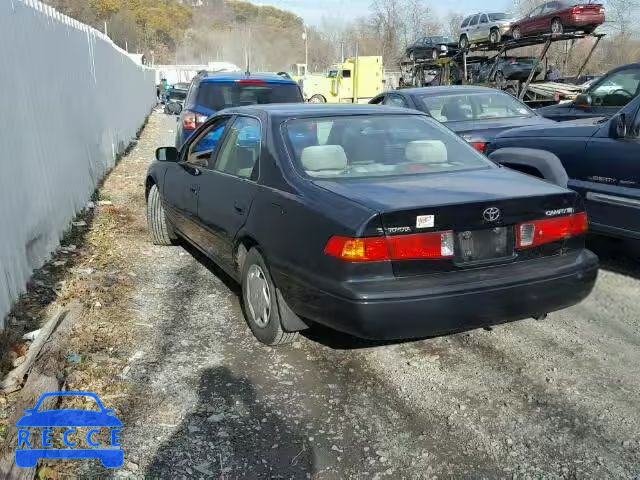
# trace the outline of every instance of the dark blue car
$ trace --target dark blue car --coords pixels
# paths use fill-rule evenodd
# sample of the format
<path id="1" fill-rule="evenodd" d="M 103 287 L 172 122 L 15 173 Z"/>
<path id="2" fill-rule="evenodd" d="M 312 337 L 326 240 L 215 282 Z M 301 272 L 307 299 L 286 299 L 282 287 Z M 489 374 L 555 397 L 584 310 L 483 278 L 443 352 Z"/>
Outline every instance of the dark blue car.
<path id="1" fill-rule="evenodd" d="M 78 459 L 99 458 L 105 467 L 116 468 L 122 466 L 124 459 L 124 453 L 118 441 L 122 423 L 114 414 L 114 410 L 105 408 L 96 394 L 87 392 L 75 391 L 62 391 L 43 394 L 33 409 L 25 409 L 25 415 L 15 424 L 19 430 L 19 443 L 15 453 L 16 463 L 20 468 L 30 468 L 35 467 L 39 459 Z M 39 411 L 45 399 L 54 396 L 67 396 L 84 397 L 95 400 L 98 410 L 90 409 L 60 409 Z M 55 449 L 51 441 L 53 432 L 43 430 L 41 435 L 35 430 L 28 430 L 35 427 L 66 428 L 63 436 L 65 445 L 72 448 Z M 96 440 L 100 427 L 111 428 L 111 445 L 107 449 Z M 75 429 L 79 427 L 98 427 L 88 432 L 86 436 L 86 446 L 95 448 L 80 448 L 79 443 L 83 443 Z"/>
<path id="2" fill-rule="evenodd" d="M 484 153 L 487 146 L 499 132 L 516 127 L 535 125 L 550 125 L 556 123 L 542 117 L 511 95 L 492 88 L 477 86 L 441 86 L 437 87 L 413 88 L 386 92 L 374 98 L 369 103 L 416 109 L 426 113 L 463 137 L 477 150 Z"/>
<path id="3" fill-rule="evenodd" d="M 292 79 L 273 74 L 218 73 L 220 74 L 202 74 L 195 77 L 191 84 L 186 97 L 184 108 L 179 118 L 176 139 L 176 147 L 180 148 L 196 129 L 209 117 L 218 111 L 231 107 L 259 104 L 280 103 L 297 103 L 305 101 L 299 85 Z"/>
<path id="4" fill-rule="evenodd" d="M 553 153 L 560 159 L 570 179 L 569 186 L 584 197 L 591 224 L 592 230 L 611 236 L 636 241 L 640 239 L 640 96 L 634 100 L 609 119 L 587 119 L 557 123 L 552 126 L 518 128 L 501 133 L 490 146 L 491 151 L 505 147 L 525 147 L 542 149 Z"/>
<path id="5" fill-rule="evenodd" d="M 598 258 L 583 247 L 588 224 L 581 197 L 575 192 L 495 164 L 447 128 L 417 110 L 361 105 L 288 104 L 230 108 L 209 118 L 181 148 L 159 148 L 146 178 L 147 218 L 150 235 L 155 244 L 168 245 L 179 238 L 198 248 L 241 284 L 245 318 L 253 334 L 264 344 L 276 345 L 292 341 L 297 333 L 315 322 L 363 338 L 382 339 L 418 338 L 540 315 L 573 305 L 588 295 L 596 281 Z"/>

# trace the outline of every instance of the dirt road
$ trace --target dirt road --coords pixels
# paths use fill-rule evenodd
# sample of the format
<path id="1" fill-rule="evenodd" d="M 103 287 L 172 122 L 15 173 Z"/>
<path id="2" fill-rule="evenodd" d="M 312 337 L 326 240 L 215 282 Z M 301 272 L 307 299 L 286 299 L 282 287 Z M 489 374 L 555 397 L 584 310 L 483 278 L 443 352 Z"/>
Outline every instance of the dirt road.
<path id="1" fill-rule="evenodd" d="M 640 317 L 638 268 L 616 274 L 630 259 L 618 259 L 607 244 L 600 247 L 607 258 L 594 293 L 582 304 L 550 316 L 546 321 L 527 320 L 483 330 L 401 344 L 375 345 L 316 329 L 291 346 L 271 349 L 254 340 L 245 324 L 239 306 L 237 287 L 211 264 L 181 247 L 156 247 L 150 244 L 142 227 L 144 216 L 143 184 L 146 167 L 156 146 L 173 143 L 175 124 L 174 118 L 154 113 L 136 148 L 118 165 L 104 186 L 112 204 L 130 209 L 135 227 L 125 231 L 129 249 L 114 246 L 127 261 L 128 293 L 108 308 L 117 322 L 109 326 L 114 330 L 89 348 L 77 345 L 87 364 L 101 365 L 117 357 L 121 371 L 115 378 L 95 369 L 85 371 L 76 383 L 87 383 L 87 371 L 123 422 L 125 465 L 115 476 L 153 474 L 163 478 L 480 478 L 640 478 Z M 124 385 L 121 394 L 108 393 L 114 382 Z M 85 472 L 103 468 L 92 461 L 83 466 Z M 99 268 L 109 271 L 108 262 Z"/>

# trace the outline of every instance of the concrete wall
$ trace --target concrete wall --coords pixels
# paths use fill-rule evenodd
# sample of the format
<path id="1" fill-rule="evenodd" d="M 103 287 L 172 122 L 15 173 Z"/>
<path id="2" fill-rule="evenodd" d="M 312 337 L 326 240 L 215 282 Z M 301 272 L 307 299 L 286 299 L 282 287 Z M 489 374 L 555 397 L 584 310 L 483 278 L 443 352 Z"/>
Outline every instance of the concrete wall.
<path id="1" fill-rule="evenodd" d="M 0 329 L 13 302 L 23 290 L 33 270 L 41 266 L 58 244 L 63 232 L 76 212 L 83 208 L 97 184 L 114 164 L 115 158 L 132 140 L 155 103 L 154 71 L 138 65 L 104 35 L 34 0 L 0 0 L 0 7 L 0 131 Z"/>

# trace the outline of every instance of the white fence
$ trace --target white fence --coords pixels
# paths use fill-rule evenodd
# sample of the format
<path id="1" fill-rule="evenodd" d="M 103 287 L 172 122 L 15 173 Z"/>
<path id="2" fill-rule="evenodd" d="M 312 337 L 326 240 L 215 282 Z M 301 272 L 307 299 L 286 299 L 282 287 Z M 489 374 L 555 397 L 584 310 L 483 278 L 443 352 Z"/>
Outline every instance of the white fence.
<path id="1" fill-rule="evenodd" d="M 0 329 L 13 302 L 23 290 L 33 270 L 41 266 L 58 244 L 64 230 L 76 212 L 84 206 L 97 184 L 113 165 L 117 154 L 123 151 L 135 136 L 155 102 L 154 71 L 138 65 L 101 33 L 33 0 L 0 0 L 0 88 L 3 106 L 0 110 Z"/>

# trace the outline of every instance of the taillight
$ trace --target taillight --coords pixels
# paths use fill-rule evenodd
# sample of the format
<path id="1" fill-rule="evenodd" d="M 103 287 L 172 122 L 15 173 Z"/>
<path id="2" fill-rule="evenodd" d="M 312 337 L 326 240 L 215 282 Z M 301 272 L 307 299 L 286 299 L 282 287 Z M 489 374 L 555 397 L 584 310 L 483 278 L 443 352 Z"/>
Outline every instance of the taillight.
<path id="1" fill-rule="evenodd" d="M 190 111 L 186 111 L 183 115 L 183 129 L 188 130 L 195 130 L 198 126 L 202 124 L 209 118 L 205 115 Z"/>
<path id="2" fill-rule="evenodd" d="M 244 79 L 243 80 L 239 80 L 235 81 L 240 85 L 245 85 L 247 86 L 252 85 L 256 86 L 261 85 L 266 85 L 266 83 L 264 80 L 254 79 Z"/>
<path id="3" fill-rule="evenodd" d="M 546 219 L 528 222 L 517 225 L 516 232 L 516 245 L 518 249 L 523 249 L 535 247 L 544 244 L 562 240 L 584 234 L 588 231 L 588 219 L 585 212 L 581 212 L 573 215 Z"/>
<path id="4" fill-rule="evenodd" d="M 471 146 L 476 150 L 481 153 L 485 153 L 487 149 L 488 143 L 486 142 L 470 142 Z"/>
<path id="5" fill-rule="evenodd" d="M 440 232 L 378 237 L 353 238 L 337 236 L 331 237 L 325 248 L 325 253 L 345 261 L 358 262 L 421 259 L 444 259 L 453 257 L 454 253 L 453 231 Z"/>

